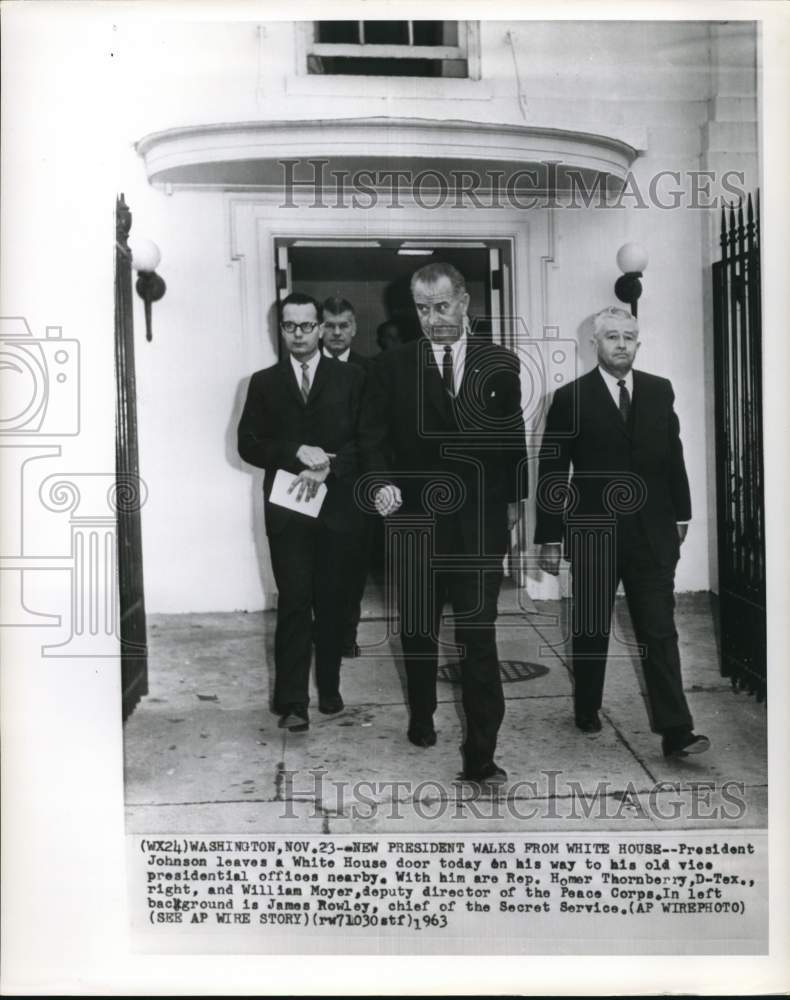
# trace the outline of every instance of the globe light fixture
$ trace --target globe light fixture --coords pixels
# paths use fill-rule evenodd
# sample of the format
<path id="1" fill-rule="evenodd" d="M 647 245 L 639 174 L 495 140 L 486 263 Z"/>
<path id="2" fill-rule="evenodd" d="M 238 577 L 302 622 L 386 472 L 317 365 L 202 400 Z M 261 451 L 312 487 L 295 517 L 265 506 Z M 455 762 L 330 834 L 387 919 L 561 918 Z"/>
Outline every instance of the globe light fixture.
<path id="1" fill-rule="evenodd" d="M 642 293 L 641 279 L 648 262 L 647 252 L 641 244 L 634 242 L 629 242 L 619 248 L 616 258 L 617 266 L 623 273 L 617 280 L 614 287 L 615 294 L 619 300 L 629 304 L 633 316 L 637 318 L 637 306 L 638 300 Z"/>
<path id="2" fill-rule="evenodd" d="M 140 237 L 132 237 L 129 241 L 129 248 L 132 260 L 132 267 L 139 273 L 135 287 L 138 294 L 144 302 L 145 312 L 146 338 L 149 343 L 152 339 L 151 310 L 152 303 L 159 300 L 165 295 L 166 285 L 164 281 L 155 271 L 161 260 L 161 251 L 153 241 Z"/>

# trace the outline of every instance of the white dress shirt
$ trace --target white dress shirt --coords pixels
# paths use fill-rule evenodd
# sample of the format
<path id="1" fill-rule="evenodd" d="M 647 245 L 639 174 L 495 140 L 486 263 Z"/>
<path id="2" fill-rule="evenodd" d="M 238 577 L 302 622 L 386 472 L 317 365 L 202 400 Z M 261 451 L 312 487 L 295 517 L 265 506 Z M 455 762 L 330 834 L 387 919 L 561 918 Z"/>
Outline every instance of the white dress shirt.
<path id="1" fill-rule="evenodd" d="M 616 405 L 619 410 L 620 390 L 618 383 L 618 378 L 612 375 L 599 365 L 598 370 L 604 381 Z M 633 404 L 633 371 L 629 370 L 627 374 L 623 376 L 625 383 L 625 387 L 628 391 L 630 400 Z"/>
<path id="2" fill-rule="evenodd" d="M 306 362 L 307 366 L 307 374 L 310 387 L 311 389 L 314 380 L 316 371 L 320 358 L 320 354 L 317 350 L 314 355 Z M 290 359 L 296 377 L 297 385 L 301 391 L 303 371 L 301 362 L 297 360 L 291 354 Z"/>
<path id="3" fill-rule="evenodd" d="M 465 367 L 465 361 L 467 342 L 467 333 L 465 329 L 460 338 L 452 344 L 445 345 L 441 343 L 431 342 L 433 353 L 440 373 L 443 373 L 443 363 L 445 346 L 449 346 L 452 352 L 453 364 L 453 377 L 454 393 L 457 397 L 462 383 Z"/>
<path id="4" fill-rule="evenodd" d="M 323 355 L 328 358 L 338 360 L 343 362 L 347 362 L 349 358 L 350 352 L 350 347 L 346 349 L 338 355 L 333 354 L 324 347 L 323 350 Z"/>

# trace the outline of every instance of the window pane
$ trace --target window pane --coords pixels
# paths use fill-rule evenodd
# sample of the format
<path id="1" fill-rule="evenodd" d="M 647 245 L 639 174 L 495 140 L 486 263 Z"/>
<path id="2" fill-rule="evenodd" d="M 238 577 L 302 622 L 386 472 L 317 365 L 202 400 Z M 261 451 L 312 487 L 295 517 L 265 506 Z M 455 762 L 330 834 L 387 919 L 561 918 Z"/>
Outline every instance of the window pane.
<path id="1" fill-rule="evenodd" d="M 408 21 L 364 21 L 365 44 L 409 44 Z"/>
<path id="2" fill-rule="evenodd" d="M 454 21 L 424 21 L 414 20 L 413 25 L 414 45 L 433 45 L 458 46 L 458 23 Z"/>
<path id="3" fill-rule="evenodd" d="M 312 74 L 378 76 L 445 77 L 463 78 L 468 76 L 468 65 L 466 60 L 441 60 L 435 59 L 331 57 L 310 57 L 308 61 L 308 72 Z"/>
<path id="4" fill-rule="evenodd" d="M 359 43 L 359 26 L 357 21 L 350 20 L 346 21 L 316 21 L 316 42 L 324 44 L 354 44 Z"/>

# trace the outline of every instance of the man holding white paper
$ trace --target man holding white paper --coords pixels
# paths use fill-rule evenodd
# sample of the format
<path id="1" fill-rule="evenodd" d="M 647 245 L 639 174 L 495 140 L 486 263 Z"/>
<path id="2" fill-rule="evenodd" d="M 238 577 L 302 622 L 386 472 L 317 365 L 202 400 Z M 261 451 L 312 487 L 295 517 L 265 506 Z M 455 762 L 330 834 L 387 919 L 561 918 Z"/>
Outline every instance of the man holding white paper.
<path id="1" fill-rule="evenodd" d="M 309 676 L 313 634 L 315 639 L 319 711 L 333 715 L 344 708 L 339 688 L 343 617 L 351 538 L 359 529 L 361 515 L 354 502 L 353 489 L 357 468 L 356 432 L 364 377 L 363 370 L 320 355 L 321 308 L 316 299 L 294 292 L 280 303 L 280 326 L 283 348 L 281 362 L 253 374 L 238 430 L 238 452 L 245 461 L 264 470 L 264 510 L 273 571 L 279 594 L 275 646 L 275 684 L 273 707 L 280 716 L 279 727 L 301 733 L 309 728 Z"/>

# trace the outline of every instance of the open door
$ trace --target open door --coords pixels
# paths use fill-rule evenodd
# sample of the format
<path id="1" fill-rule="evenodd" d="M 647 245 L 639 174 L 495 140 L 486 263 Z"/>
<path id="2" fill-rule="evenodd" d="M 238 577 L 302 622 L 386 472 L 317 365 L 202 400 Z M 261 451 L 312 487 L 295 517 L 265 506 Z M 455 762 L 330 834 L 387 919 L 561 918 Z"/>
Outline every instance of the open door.
<path id="1" fill-rule="evenodd" d="M 344 297 L 353 304 L 357 318 L 358 332 L 353 347 L 362 355 L 375 355 L 379 350 L 375 335 L 377 327 L 386 321 L 395 320 L 406 340 L 421 335 L 410 294 L 409 281 L 414 271 L 428 263 L 442 261 L 452 264 L 464 274 L 470 296 L 469 316 L 473 335 L 502 343 L 505 336 L 502 317 L 509 309 L 507 269 L 511 249 L 508 241 L 481 240 L 372 237 L 276 238 L 275 246 L 276 287 L 280 300 L 295 288 L 322 301 L 330 297 Z"/>
<path id="2" fill-rule="evenodd" d="M 411 298 L 409 281 L 415 270 L 433 261 L 451 263 L 464 275 L 470 296 L 469 318 L 472 334 L 515 350 L 518 328 L 512 320 L 512 246 L 509 240 L 485 240 L 366 237 L 276 239 L 275 246 L 276 285 L 280 300 L 294 288 L 313 296 L 320 301 L 336 296 L 346 298 L 354 305 L 358 329 L 353 348 L 363 355 L 375 355 L 379 350 L 375 337 L 376 328 L 386 320 L 395 319 L 408 340 L 420 336 L 419 327 Z M 524 584 L 521 554 L 527 551 L 529 540 L 528 527 L 525 514 L 511 534 L 509 553 L 505 560 L 506 573 L 520 585 Z"/>

